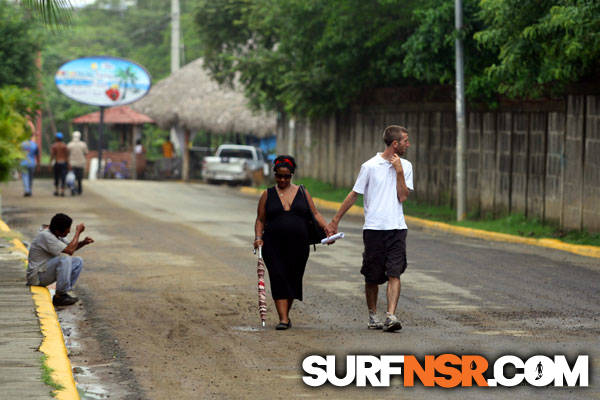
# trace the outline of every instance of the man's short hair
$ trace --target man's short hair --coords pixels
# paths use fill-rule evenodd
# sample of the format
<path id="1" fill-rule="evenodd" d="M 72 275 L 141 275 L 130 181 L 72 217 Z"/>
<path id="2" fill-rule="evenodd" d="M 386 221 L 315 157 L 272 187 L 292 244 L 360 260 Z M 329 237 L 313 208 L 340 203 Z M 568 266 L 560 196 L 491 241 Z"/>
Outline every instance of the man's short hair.
<path id="1" fill-rule="evenodd" d="M 387 146 L 391 145 L 394 140 L 400 140 L 401 138 L 401 134 L 404 133 L 408 134 L 408 130 L 404 127 L 396 125 L 391 125 L 387 127 L 386 127 L 383 134 L 383 140 L 386 145 Z"/>
<path id="2" fill-rule="evenodd" d="M 72 224 L 72 219 L 67 215 L 62 213 L 58 213 L 52 218 L 50 223 L 49 230 L 54 233 L 61 233 L 70 228 Z"/>

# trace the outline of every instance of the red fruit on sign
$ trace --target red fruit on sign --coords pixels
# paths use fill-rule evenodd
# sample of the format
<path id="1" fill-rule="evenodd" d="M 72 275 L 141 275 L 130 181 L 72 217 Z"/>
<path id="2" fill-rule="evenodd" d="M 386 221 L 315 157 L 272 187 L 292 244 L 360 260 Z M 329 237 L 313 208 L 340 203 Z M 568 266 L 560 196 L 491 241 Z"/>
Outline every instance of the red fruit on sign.
<path id="1" fill-rule="evenodd" d="M 106 94 L 111 100 L 116 101 L 119 97 L 119 90 L 114 88 L 110 88 L 105 92 Z"/>

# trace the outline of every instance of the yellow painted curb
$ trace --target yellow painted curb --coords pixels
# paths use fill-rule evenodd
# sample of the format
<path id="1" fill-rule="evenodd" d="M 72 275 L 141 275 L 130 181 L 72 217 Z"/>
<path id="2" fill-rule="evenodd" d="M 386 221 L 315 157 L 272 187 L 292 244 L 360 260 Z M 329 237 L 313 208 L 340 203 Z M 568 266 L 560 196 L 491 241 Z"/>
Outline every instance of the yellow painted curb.
<path id="1" fill-rule="evenodd" d="M 518 236 L 476 229 L 451 225 L 449 224 L 413 217 L 405 216 L 407 222 L 437 230 L 449 232 L 466 236 L 498 241 L 532 245 L 542 247 L 551 248 L 589 257 L 600 258 L 600 247 L 594 246 L 569 244 L 555 239 L 543 238 L 526 238 Z"/>
<path id="2" fill-rule="evenodd" d="M 18 251 L 22 253 L 26 256 L 28 255 L 28 251 L 26 247 L 22 242 L 22 241 L 18 239 L 14 239 L 10 241 L 13 243 L 13 248 Z"/>
<path id="3" fill-rule="evenodd" d="M 80 398 L 77 391 L 67 351 L 58 318 L 53 305 L 50 294 L 47 288 L 38 286 L 32 286 L 31 291 L 36 307 L 42 334 L 45 335 L 39 350 L 47 355 L 46 365 L 53 370 L 51 374 L 53 381 L 62 387 L 62 389 L 53 391 L 55 398 L 61 400 L 79 400 Z"/>
<path id="4" fill-rule="evenodd" d="M 50 294 L 47 288 L 38 286 L 31 286 L 32 297 L 35 304 L 40 325 L 40 330 L 44 337 L 39 350 L 47 356 L 46 365 L 52 369 L 51 376 L 54 382 L 61 386 L 62 389 L 53 391 L 54 397 L 59 400 L 80 400 L 72 372 L 71 366 L 60 325 L 52 301 Z M 13 239 L 12 242 L 16 250 L 27 256 L 28 251 L 25 245 L 18 239 Z M 10 232 L 10 229 L 6 223 L 0 219 L 0 230 L 6 232 Z"/>
<path id="5" fill-rule="evenodd" d="M 246 186 L 242 186 L 240 189 L 241 192 L 245 194 L 256 195 L 261 195 L 264 190 L 259 189 L 251 187 Z"/>
<path id="6" fill-rule="evenodd" d="M 555 239 L 543 238 L 539 239 L 533 238 L 526 238 L 518 236 L 464 227 L 456 226 L 440 222 L 432 221 L 410 216 L 405 216 L 406 221 L 411 224 L 470 237 L 499 241 L 531 245 L 555 249 L 595 258 L 600 258 L 600 247 L 596 246 L 580 245 L 566 243 Z M 313 198 L 316 207 L 337 211 L 342 203 L 330 201 L 317 198 Z M 240 189 L 241 193 L 259 195 L 264 191 L 250 187 L 243 187 Z M 364 214 L 363 207 L 353 206 L 346 213 L 357 216 L 361 216 Z"/>

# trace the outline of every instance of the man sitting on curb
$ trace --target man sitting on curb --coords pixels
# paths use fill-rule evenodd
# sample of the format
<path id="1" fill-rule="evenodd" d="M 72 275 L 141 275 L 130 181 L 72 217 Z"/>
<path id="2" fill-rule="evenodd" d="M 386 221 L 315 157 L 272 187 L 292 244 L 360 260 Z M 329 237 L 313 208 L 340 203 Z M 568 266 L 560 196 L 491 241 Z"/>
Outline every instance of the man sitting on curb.
<path id="1" fill-rule="evenodd" d="M 47 286 L 56 281 L 56 291 L 52 301 L 55 306 L 65 306 L 74 304 L 78 301 L 77 297 L 70 296 L 67 292 L 71 289 L 76 282 L 82 269 L 83 261 L 80 257 L 72 256 L 74 252 L 84 246 L 94 242 L 91 238 L 87 237 L 79 242 L 79 236 L 86 229 L 83 223 L 77 225 L 75 235 L 69 243 L 65 238 L 71 231 L 72 219 L 65 214 L 59 213 L 52 218 L 49 226 L 43 226 L 31 244 L 28 257 L 27 284 L 35 286 Z"/>

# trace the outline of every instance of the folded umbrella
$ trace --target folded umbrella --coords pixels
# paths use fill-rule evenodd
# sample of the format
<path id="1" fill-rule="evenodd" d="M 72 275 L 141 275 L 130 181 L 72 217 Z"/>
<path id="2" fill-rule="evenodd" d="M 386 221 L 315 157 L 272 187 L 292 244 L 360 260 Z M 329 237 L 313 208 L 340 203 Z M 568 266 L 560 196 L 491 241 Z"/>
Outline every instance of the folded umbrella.
<path id="1" fill-rule="evenodd" d="M 262 327 L 265 327 L 266 323 L 266 314 L 267 310 L 266 301 L 266 295 L 264 278 L 265 272 L 265 265 L 264 261 L 262 257 L 262 247 L 259 247 L 258 250 L 257 275 L 258 275 L 258 299 L 259 313 Z"/>

